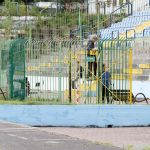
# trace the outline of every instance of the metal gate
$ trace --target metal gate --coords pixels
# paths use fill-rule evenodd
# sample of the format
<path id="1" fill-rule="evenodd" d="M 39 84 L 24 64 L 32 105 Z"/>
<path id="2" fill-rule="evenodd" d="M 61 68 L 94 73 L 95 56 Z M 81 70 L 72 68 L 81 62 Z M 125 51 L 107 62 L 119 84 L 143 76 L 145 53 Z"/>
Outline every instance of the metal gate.
<path id="1" fill-rule="evenodd" d="M 40 40 L 32 40 L 18 39 L 13 41 L 10 45 L 9 54 L 9 94 L 10 98 L 20 99 L 39 100 L 55 103 L 75 103 L 86 104 L 111 103 L 116 101 L 130 103 L 132 102 L 132 55 L 131 42 L 126 40 L 120 39 L 98 41 L 97 46 L 97 50 L 90 50 L 90 54 L 86 49 L 87 41 L 71 40 L 56 41 Z"/>
<path id="2" fill-rule="evenodd" d="M 120 102 L 123 102 L 122 92 L 126 92 L 126 96 L 127 102 L 132 102 L 132 51 L 130 47 L 130 41 L 122 40 L 111 40 L 99 41 L 97 47 L 96 51 L 91 50 L 89 55 L 87 57 L 86 41 L 71 40 L 55 41 L 32 40 L 28 40 L 25 45 L 26 49 L 26 77 L 30 85 L 30 91 L 27 95 L 27 99 L 41 100 L 58 103 L 84 103 L 88 104 L 93 103 L 105 103 L 110 102 L 114 99 Z M 97 66 L 96 70 L 96 74 L 94 74 L 94 66 L 89 71 L 89 63 L 93 66 L 96 64 Z M 105 85 L 106 80 L 103 78 L 108 78 L 108 73 L 110 77 L 109 85 Z M 107 101 L 108 97 L 110 99 Z"/>
<path id="3" fill-rule="evenodd" d="M 26 94 L 25 87 L 26 84 L 25 79 L 25 47 L 24 49 L 26 39 L 22 39 L 18 38 L 10 43 L 9 54 L 9 60 L 8 69 L 9 69 L 8 73 L 8 77 L 9 93 L 9 97 L 12 99 L 25 99 Z"/>

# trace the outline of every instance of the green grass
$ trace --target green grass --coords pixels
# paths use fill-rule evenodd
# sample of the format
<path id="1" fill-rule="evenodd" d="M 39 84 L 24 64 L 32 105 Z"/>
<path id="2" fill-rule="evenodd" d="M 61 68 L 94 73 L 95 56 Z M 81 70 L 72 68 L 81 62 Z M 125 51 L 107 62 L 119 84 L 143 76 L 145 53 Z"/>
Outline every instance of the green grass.
<path id="1" fill-rule="evenodd" d="M 133 145 L 129 145 L 124 149 L 127 150 L 134 150 L 134 146 Z"/>
<path id="2" fill-rule="evenodd" d="M 146 147 L 142 150 L 150 150 L 150 145 L 149 147 Z"/>

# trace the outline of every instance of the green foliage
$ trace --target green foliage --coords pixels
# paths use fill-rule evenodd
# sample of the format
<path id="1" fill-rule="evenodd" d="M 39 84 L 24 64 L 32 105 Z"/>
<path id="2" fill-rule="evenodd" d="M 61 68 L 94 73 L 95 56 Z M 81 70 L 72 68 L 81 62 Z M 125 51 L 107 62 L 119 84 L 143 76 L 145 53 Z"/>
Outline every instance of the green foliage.
<path id="1" fill-rule="evenodd" d="M 9 34 L 11 30 L 11 28 L 13 23 L 10 17 L 6 17 L 8 18 L 4 20 L 0 25 L 1 28 L 4 29 L 5 29 L 5 34 Z"/>
<path id="2" fill-rule="evenodd" d="M 134 146 L 133 145 L 129 145 L 124 149 L 127 150 L 134 150 Z"/>
<path id="3" fill-rule="evenodd" d="M 19 5 L 18 8 L 18 16 L 25 16 L 26 14 L 26 7 L 23 3 L 23 5 Z"/>
<path id="4" fill-rule="evenodd" d="M 123 4 L 123 0 L 119 0 L 119 5 L 122 5 Z"/>
<path id="5" fill-rule="evenodd" d="M 7 13 L 8 14 L 11 16 L 13 15 L 17 15 L 18 12 L 16 11 L 18 11 L 16 7 L 16 3 L 15 3 L 10 0 L 5 0 L 4 5 L 5 3 L 5 7 L 6 9 L 5 10 Z"/>
<path id="6" fill-rule="evenodd" d="M 142 150 L 150 150 L 150 146 L 146 147 Z"/>
<path id="7" fill-rule="evenodd" d="M 34 16 L 38 16 L 39 14 L 39 9 L 38 8 L 33 6 L 30 10 L 29 8 L 29 15 Z"/>
<path id="8" fill-rule="evenodd" d="M 83 3 L 85 1 L 83 0 L 60 0 L 59 2 L 62 4 L 70 3 L 75 2 Z"/>
<path id="9" fill-rule="evenodd" d="M 97 14 L 93 15 L 89 15 L 85 12 L 81 13 L 80 17 L 79 16 L 79 11 L 77 10 L 73 12 L 66 11 L 60 12 L 50 17 L 46 20 L 42 20 L 40 15 L 39 18 L 35 28 L 37 33 L 39 33 L 43 30 L 47 28 L 47 25 L 51 31 L 51 32 L 55 32 L 55 35 L 60 35 L 62 37 L 69 34 L 71 28 L 73 30 L 78 30 L 80 25 L 83 27 L 82 28 L 82 32 L 88 32 L 92 29 L 96 30 L 95 31 L 101 26 L 98 25 L 105 20 L 108 17 L 104 15 L 99 15 Z M 98 16 L 99 18 L 99 24 L 98 22 Z M 79 19 L 79 18 L 81 19 L 80 21 Z M 80 22 L 80 24 L 78 23 Z"/>
<path id="10" fill-rule="evenodd" d="M 18 2 L 17 2 L 10 0 L 5 0 L 4 3 L 5 4 L 1 6 L 0 12 L 0 16 L 27 16 L 25 15 L 37 16 L 41 13 L 40 12 L 38 8 L 33 6 L 27 7 L 22 1 Z"/>

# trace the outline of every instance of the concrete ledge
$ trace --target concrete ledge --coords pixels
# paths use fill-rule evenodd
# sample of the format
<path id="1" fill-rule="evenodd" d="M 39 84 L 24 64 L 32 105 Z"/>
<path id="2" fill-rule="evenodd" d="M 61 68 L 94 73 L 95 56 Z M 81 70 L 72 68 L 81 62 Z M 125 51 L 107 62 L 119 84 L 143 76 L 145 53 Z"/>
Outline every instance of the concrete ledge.
<path id="1" fill-rule="evenodd" d="M 94 127 L 94 126 L 98 127 L 119 126 L 150 126 L 150 105 L 0 105 L 0 119 L 17 123 L 25 124 L 35 126 L 76 126 L 85 127 L 89 126 Z"/>

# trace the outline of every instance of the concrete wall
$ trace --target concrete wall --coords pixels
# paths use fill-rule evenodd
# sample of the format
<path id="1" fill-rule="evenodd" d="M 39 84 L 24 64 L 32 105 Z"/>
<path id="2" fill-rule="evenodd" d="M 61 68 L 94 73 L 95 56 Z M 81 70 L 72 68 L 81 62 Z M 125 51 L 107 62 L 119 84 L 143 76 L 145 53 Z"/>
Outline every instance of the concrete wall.
<path id="1" fill-rule="evenodd" d="M 59 83 L 59 77 L 53 77 L 37 76 L 28 76 L 28 80 L 29 80 L 31 86 L 31 90 L 48 91 L 60 91 L 58 90 L 64 91 L 69 89 L 68 77 L 67 79 L 67 77 L 61 78 L 60 76 L 60 82 L 62 83 Z M 135 95 L 138 93 L 142 93 L 141 92 L 145 94 L 147 96 L 145 97 L 150 97 L 150 80 L 146 80 L 148 81 L 134 81 L 132 82 L 133 86 L 132 88 L 134 96 Z M 40 86 L 38 87 L 36 87 L 37 82 L 38 83 L 40 83 Z M 120 84 L 121 87 L 121 83 L 119 82 L 117 83 Z M 116 83 L 114 82 L 116 81 L 112 82 L 112 83 Z M 60 84 L 61 86 L 61 87 L 59 86 Z M 81 83 L 83 82 L 82 80 Z"/>
<path id="2" fill-rule="evenodd" d="M 130 1 L 133 5 L 133 12 L 141 11 L 146 10 L 149 8 L 149 0 L 130 0 Z M 115 10 L 120 7 L 119 2 L 119 0 L 117 0 L 117 5 L 115 6 L 114 7 L 111 3 L 109 7 L 108 8 L 106 0 L 99 0 L 97 1 L 106 2 L 106 9 L 105 7 L 106 11 L 106 14 L 109 14 Z M 96 12 L 96 7 L 95 3 L 96 5 L 96 0 L 88 0 L 89 6 L 89 13 L 91 14 L 95 14 Z M 102 13 L 104 12 L 102 7 L 100 10 L 101 14 Z M 124 3 L 126 3 L 126 0 L 124 0 Z M 119 12 L 120 11 L 116 12 L 119 13 Z"/>
<path id="3" fill-rule="evenodd" d="M 131 1 L 133 4 L 133 12 L 137 12 L 141 11 L 146 10 L 149 8 L 149 0 L 131 0 Z"/>
<path id="4" fill-rule="evenodd" d="M 88 4 L 89 8 L 88 7 L 89 13 L 90 14 L 96 14 L 96 0 L 88 0 Z M 105 13 L 108 14 L 109 14 L 118 8 L 119 8 L 119 1 L 118 1 L 116 6 L 114 6 L 113 7 L 112 2 L 108 8 L 107 4 L 106 2 Z M 100 7 L 99 13 L 100 12 L 102 14 L 104 14 L 104 8 L 102 4 Z M 100 0 L 102 1 L 99 0 L 99 2 L 105 2 L 105 0 Z"/>
<path id="5" fill-rule="evenodd" d="M 46 126 L 50 125 L 53 126 L 83 126 L 81 127 L 91 126 L 106 127 L 110 125 L 113 126 L 149 126 L 150 124 L 150 105 L 98 105 L 70 105 L 72 106 L 60 105 L 56 106 L 56 105 L 23 105 L 0 105 L 0 120 L 10 121 L 12 122 L 30 125 L 35 126 L 35 125 Z"/>

